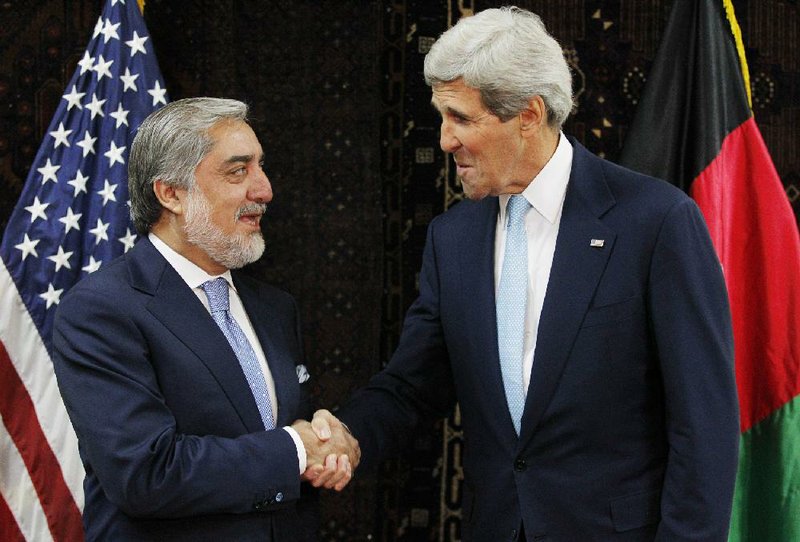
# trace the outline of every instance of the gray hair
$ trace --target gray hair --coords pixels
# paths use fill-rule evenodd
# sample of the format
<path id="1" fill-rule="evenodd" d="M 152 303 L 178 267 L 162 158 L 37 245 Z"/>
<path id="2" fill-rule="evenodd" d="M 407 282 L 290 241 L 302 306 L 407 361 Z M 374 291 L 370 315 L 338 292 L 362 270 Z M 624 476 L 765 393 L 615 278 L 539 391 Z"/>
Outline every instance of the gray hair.
<path id="1" fill-rule="evenodd" d="M 155 181 L 160 179 L 168 185 L 188 189 L 193 188 L 195 181 L 194 173 L 199 163 L 210 151 L 214 142 L 207 132 L 217 123 L 224 120 L 234 120 L 247 121 L 248 107 L 245 103 L 236 100 L 206 97 L 184 99 L 172 102 L 148 116 L 140 126 L 131 147 L 128 165 L 128 181 L 132 220 L 137 231 L 144 236 L 160 217 L 163 209 L 153 190 Z"/>
<path id="2" fill-rule="evenodd" d="M 533 96 L 540 96 L 546 107 L 549 126 L 560 129 L 573 107 L 571 74 L 560 45 L 547 31 L 539 16 L 515 6 L 485 10 L 472 16 L 461 18 L 456 25 L 444 32 L 433 45 L 424 60 L 425 81 L 430 87 L 462 78 L 466 85 L 479 90 L 484 106 L 502 121 L 507 121 L 521 112 Z"/>

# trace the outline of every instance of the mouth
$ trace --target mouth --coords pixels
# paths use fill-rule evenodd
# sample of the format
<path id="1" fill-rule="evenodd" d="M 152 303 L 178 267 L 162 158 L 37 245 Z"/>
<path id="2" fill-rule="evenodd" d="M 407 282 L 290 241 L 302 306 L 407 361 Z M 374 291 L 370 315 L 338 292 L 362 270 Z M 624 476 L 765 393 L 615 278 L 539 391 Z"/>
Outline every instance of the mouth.
<path id="1" fill-rule="evenodd" d="M 243 207 L 238 210 L 236 218 L 237 222 L 242 223 L 249 227 L 256 229 L 260 229 L 260 221 L 266 209 L 266 205 L 256 204 L 254 205 L 248 205 Z"/>
<path id="2" fill-rule="evenodd" d="M 472 168 L 472 166 L 464 164 L 460 164 L 456 161 L 456 172 L 457 176 L 462 177 Z"/>
<path id="3" fill-rule="evenodd" d="M 262 214 L 247 214 L 245 215 L 241 215 L 238 220 L 243 223 L 252 227 L 256 228 L 260 227 L 260 221 Z"/>
<path id="4" fill-rule="evenodd" d="M 465 155 L 459 155 L 453 154 L 452 157 L 457 169 L 460 170 L 464 170 L 473 166 L 465 160 L 469 157 Z"/>

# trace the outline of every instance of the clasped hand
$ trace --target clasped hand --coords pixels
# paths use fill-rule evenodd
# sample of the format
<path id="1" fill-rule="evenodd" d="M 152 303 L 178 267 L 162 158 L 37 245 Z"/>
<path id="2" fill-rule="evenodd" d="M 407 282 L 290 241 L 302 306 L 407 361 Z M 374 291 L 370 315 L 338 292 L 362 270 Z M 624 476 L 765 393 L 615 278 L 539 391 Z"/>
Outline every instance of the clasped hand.
<path id="1" fill-rule="evenodd" d="M 341 491 L 349 482 L 352 478 L 353 472 L 359 463 L 361 454 L 358 442 L 349 432 L 345 426 L 329 411 L 323 409 L 316 412 L 312 421 L 297 420 L 292 425 L 302 439 L 307 455 L 307 467 L 301 478 L 308 481 L 315 487 L 321 487 Z"/>

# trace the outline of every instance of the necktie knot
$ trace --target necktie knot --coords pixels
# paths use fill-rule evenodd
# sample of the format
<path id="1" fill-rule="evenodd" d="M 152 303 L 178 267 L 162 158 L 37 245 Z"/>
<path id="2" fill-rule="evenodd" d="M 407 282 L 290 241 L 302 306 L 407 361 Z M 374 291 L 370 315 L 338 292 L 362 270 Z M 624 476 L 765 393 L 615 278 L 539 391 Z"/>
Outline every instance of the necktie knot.
<path id="1" fill-rule="evenodd" d="M 523 224 L 524 218 L 530 206 L 529 202 L 521 195 L 512 195 L 507 204 L 508 222 L 508 228 L 516 227 Z"/>
<path id="2" fill-rule="evenodd" d="M 218 276 L 218 278 L 207 281 L 200 286 L 206 294 L 209 304 L 209 308 L 212 313 L 221 311 L 225 312 L 229 310 L 229 303 L 228 282 L 223 278 Z"/>

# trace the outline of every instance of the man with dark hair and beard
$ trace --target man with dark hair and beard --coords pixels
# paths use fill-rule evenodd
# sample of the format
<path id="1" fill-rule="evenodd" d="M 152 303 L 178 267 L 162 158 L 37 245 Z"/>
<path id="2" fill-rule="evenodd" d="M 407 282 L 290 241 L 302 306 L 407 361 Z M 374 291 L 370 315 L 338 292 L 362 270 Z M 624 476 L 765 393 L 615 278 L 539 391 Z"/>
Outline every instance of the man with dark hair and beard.
<path id="1" fill-rule="evenodd" d="M 140 127 L 129 156 L 129 186 L 132 220 L 143 238 L 129 252 L 77 284 L 60 303 L 54 326 L 54 361 L 59 387 L 79 440 L 81 457 L 86 471 L 84 521 L 87 540 L 316 540 L 317 517 L 313 486 L 343 489 L 359 459 L 358 443 L 338 426 L 323 443 L 306 420 L 314 409 L 309 401 L 296 303 L 289 294 L 233 271 L 258 259 L 265 249 L 259 223 L 273 192 L 262 167 L 263 151 L 247 120 L 247 106 L 239 101 L 198 97 L 174 102 L 149 116 Z"/>

